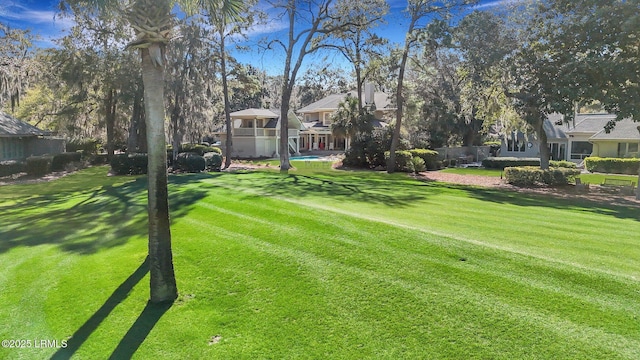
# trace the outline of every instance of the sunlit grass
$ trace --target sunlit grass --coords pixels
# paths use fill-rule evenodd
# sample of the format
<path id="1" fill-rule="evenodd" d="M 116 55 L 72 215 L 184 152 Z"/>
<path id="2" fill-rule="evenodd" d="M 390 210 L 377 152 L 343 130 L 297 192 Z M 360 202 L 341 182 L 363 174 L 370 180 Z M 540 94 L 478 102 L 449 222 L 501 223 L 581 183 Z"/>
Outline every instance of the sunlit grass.
<path id="1" fill-rule="evenodd" d="M 522 358 L 631 359 L 640 358 L 640 249 L 636 235 L 640 230 L 639 208 L 417 181 L 405 175 L 299 167 L 286 175 L 272 171 L 179 175 L 170 178 L 174 259 L 180 297 L 169 309 L 145 307 L 148 296 L 148 277 L 142 267 L 146 252 L 146 178 L 106 177 L 106 168 L 91 168 L 51 183 L 0 187 L 0 318 L 2 339 L 68 339 L 68 349 L 0 349 L 1 359 L 66 358 L 142 358 L 182 359 L 275 358 L 451 358 L 518 359 Z"/>

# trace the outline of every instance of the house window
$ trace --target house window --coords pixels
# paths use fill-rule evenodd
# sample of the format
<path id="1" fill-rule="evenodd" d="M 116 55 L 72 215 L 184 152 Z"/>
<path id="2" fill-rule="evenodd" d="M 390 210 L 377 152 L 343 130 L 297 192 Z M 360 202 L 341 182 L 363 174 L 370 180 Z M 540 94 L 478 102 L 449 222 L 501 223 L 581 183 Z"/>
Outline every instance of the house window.
<path id="1" fill-rule="evenodd" d="M 511 138 L 507 138 L 507 151 L 512 152 L 525 152 L 526 150 L 526 142 L 523 140 L 518 141 L 518 139 Z"/>
<path id="2" fill-rule="evenodd" d="M 618 143 L 618 157 L 637 156 L 638 154 L 638 143 Z"/>
<path id="3" fill-rule="evenodd" d="M 24 157 L 24 153 L 23 144 L 21 140 L 16 138 L 5 138 L 0 140 L 0 160 L 8 160 L 19 159 Z"/>
<path id="4" fill-rule="evenodd" d="M 328 113 L 323 113 L 323 123 L 325 126 L 329 126 L 331 123 L 331 117 L 332 113 L 330 113 L 326 112 Z"/>
<path id="5" fill-rule="evenodd" d="M 579 160 L 584 158 L 590 156 L 593 150 L 593 144 L 589 142 L 585 141 L 576 141 L 571 143 L 571 159 L 575 159 Z"/>

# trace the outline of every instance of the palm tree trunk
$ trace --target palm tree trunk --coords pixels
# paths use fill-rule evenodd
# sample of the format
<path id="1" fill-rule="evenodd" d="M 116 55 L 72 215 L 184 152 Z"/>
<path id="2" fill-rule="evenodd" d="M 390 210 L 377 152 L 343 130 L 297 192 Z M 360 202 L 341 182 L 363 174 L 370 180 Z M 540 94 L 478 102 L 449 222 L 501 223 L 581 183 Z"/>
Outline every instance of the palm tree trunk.
<path id="1" fill-rule="evenodd" d="M 152 44 L 150 48 L 141 49 L 142 61 L 142 71 L 144 87 L 144 98 L 148 152 L 148 203 L 149 237 L 150 283 L 150 301 L 155 303 L 175 300 L 177 296 L 177 289 L 172 260 L 171 239 L 169 216 L 167 179 L 166 148 L 164 117 L 164 65 L 153 63 L 149 52 L 151 48 L 163 45 Z"/>
<path id="2" fill-rule="evenodd" d="M 225 159 L 224 168 L 227 169 L 231 164 L 231 156 L 233 143 L 232 142 L 232 127 L 230 115 L 230 105 L 228 92 L 228 88 L 226 66 L 226 59 L 224 27 L 221 27 L 219 32 L 220 38 L 221 73 L 223 88 L 224 109 L 225 115 L 226 136 Z"/>

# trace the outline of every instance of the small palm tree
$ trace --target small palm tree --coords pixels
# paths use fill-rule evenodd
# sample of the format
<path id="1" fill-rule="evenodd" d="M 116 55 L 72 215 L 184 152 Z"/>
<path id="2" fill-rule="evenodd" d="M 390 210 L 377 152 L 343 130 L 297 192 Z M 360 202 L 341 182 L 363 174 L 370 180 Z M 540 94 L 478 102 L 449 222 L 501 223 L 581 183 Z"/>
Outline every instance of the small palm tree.
<path id="1" fill-rule="evenodd" d="M 140 49 L 142 72 L 144 87 L 145 121 L 147 132 L 148 154 L 148 211 L 149 233 L 150 302 L 172 301 L 177 298 L 177 289 L 172 259 L 171 238 L 169 217 L 166 156 L 164 90 L 165 49 L 171 38 L 174 16 L 171 11 L 175 2 L 168 0 L 66 0 L 66 2 L 95 7 L 104 12 L 114 11 L 125 15 L 136 34 L 136 40 L 130 43 L 129 47 Z M 229 12 L 230 17 L 241 6 L 242 0 L 183 0 L 179 2 L 186 14 L 193 14 L 204 8 L 209 9 L 213 8 Z M 221 6 L 224 2 L 228 6 Z"/>
<path id="2" fill-rule="evenodd" d="M 352 140 L 362 134 L 372 133 L 373 128 L 371 121 L 373 117 L 371 114 L 365 111 L 359 112 L 358 99 L 354 97 L 348 96 L 338 106 L 338 108 L 332 117 L 331 132 L 336 136 L 340 136 Z"/>

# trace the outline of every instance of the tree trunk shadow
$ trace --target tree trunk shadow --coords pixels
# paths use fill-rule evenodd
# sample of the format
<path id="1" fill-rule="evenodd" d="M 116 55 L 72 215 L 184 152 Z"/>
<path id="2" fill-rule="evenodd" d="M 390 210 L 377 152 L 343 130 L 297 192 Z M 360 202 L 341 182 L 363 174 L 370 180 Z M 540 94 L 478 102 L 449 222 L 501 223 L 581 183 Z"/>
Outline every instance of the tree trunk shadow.
<path id="1" fill-rule="evenodd" d="M 148 302 L 141 314 L 127 332 L 114 351 L 109 358 L 114 360 L 125 359 L 130 359 L 144 341 L 155 325 L 167 310 L 173 305 L 173 301 L 169 302 L 157 303 Z"/>
<path id="2" fill-rule="evenodd" d="M 53 360 L 63 360 L 70 359 L 73 355 L 99 326 L 104 319 L 106 319 L 116 306 L 126 299 L 128 295 L 131 291 L 149 271 L 149 261 L 147 257 L 144 262 L 119 286 L 99 309 L 74 333 L 67 343 L 67 347 L 59 349 L 50 359 Z"/>

